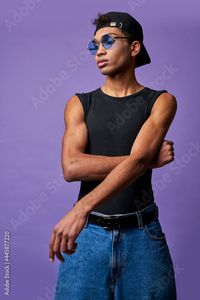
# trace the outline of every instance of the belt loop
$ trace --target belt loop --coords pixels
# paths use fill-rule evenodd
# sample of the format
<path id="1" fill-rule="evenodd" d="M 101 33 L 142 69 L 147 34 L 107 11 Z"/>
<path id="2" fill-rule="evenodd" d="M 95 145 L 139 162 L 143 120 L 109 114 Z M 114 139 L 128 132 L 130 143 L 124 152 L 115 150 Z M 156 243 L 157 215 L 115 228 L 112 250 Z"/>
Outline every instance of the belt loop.
<path id="1" fill-rule="evenodd" d="M 85 229 L 88 225 L 88 221 L 90 214 L 88 214 L 85 225 L 84 226 Z"/>
<path id="2" fill-rule="evenodd" d="M 136 212 L 136 214 L 137 216 L 139 229 L 143 229 L 144 227 L 142 216 L 143 215 L 139 212 Z"/>

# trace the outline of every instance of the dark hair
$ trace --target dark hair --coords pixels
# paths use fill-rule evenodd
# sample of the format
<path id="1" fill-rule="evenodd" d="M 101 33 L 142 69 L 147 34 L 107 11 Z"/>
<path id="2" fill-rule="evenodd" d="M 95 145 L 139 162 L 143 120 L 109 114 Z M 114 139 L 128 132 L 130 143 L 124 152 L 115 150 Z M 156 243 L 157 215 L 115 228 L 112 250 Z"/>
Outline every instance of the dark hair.
<path id="1" fill-rule="evenodd" d="M 107 24 L 105 23 L 111 22 L 111 18 L 106 14 L 102 13 L 99 12 L 97 18 L 96 18 L 92 20 L 92 24 L 96 26 L 101 24 L 102 25 Z M 131 44 L 134 40 L 134 39 L 129 33 L 124 30 L 120 28 L 117 28 L 123 33 L 124 33 L 125 36 L 129 38 L 127 39 L 129 44 Z"/>

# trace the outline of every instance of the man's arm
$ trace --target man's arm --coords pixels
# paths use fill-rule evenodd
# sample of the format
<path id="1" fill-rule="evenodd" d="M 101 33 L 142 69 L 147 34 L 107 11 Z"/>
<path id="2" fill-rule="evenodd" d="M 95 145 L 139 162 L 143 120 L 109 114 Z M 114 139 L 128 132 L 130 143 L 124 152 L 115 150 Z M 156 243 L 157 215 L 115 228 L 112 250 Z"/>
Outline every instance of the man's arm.
<path id="1" fill-rule="evenodd" d="M 90 180 L 103 180 L 110 172 L 110 171 L 126 158 L 129 156 L 113 156 L 113 157 L 97 155 L 93 155 L 84 153 L 87 146 L 88 140 L 88 133 L 86 124 L 84 118 L 84 111 L 82 106 L 78 98 L 78 96 L 74 95 L 69 100 L 66 105 L 64 113 L 65 130 L 62 142 L 62 151 L 61 158 L 63 174 L 65 180 L 69 182 L 76 180 L 81 180 L 85 181 Z"/>
<path id="2" fill-rule="evenodd" d="M 129 155 L 119 156 L 109 156 L 93 155 L 84 153 L 87 146 L 88 140 L 88 136 L 87 127 L 84 118 L 84 113 L 83 108 L 77 96 L 75 95 L 70 98 L 66 105 L 64 113 L 65 130 L 62 142 L 62 165 L 63 173 L 65 180 L 69 182 L 74 181 L 80 181 L 101 180 L 105 179 L 108 174 L 120 163 L 124 160 L 129 157 Z M 161 147 L 159 154 L 155 156 L 153 161 L 149 164 L 149 168 L 160 167 L 172 161 L 173 157 L 171 149 L 173 146 L 168 141 L 164 141 Z M 159 158 L 156 160 L 154 159 Z"/>
<path id="3" fill-rule="evenodd" d="M 85 211 L 90 212 L 100 203 L 101 203 L 125 189 L 129 184 L 135 181 L 146 172 L 149 164 L 152 160 L 159 148 L 174 118 L 177 108 L 176 98 L 172 95 L 168 93 L 164 93 L 159 96 L 152 109 L 151 114 L 140 130 L 135 140 L 129 157 L 124 160 L 116 166 L 98 186 L 80 200 L 77 204 L 79 206 Z"/>

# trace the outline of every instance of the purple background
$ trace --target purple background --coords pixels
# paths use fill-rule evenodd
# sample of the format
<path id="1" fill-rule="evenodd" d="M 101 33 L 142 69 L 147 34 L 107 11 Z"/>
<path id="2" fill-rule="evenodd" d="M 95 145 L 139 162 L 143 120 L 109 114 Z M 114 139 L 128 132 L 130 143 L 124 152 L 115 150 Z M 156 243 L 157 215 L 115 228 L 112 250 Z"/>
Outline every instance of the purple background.
<path id="1" fill-rule="evenodd" d="M 0 112 L 1 213 L 1 252 L 3 251 L 4 231 L 10 231 L 11 291 L 10 299 L 33 299 L 40 300 L 53 299 L 59 261 L 57 259 L 51 265 L 48 259 L 48 244 L 52 228 L 67 212 L 77 199 L 80 182 L 67 183 L 63 179 L 61 168 L 61 143 L 64 130 L 64 107 L 70 96 L 77 92 L 86 92 L 95 89 L 103 84 L 104 80 L 93 59 L 86 51 L 88 40 L 92 37 L 94 30 L 91 20 L 100 12 L 112 10 L 129 12 L 142 23 L 144 31 L 144 43 L 152 59 L 152 63 L 135 70 L 139 83 L 157 89 L 166 89 L 177 97 L 178 111 L 166 138 L 173 140 L 175 149 L 175 161 L 167 166 L 155 170 L 153 176 L 153 184 L 156 202 L 160 209 L 160 220 L 167 238 L 175 268 L 178 296 L 179 300 L 197 299 L 199 292 L 199 256 L 200 248 L 198 223 L 199 211 L 198 183 L 200 143 L 198 123 L 199 97 L 197 87 L 199 79 L 199 22 L 200 12 L 198 2 L 193 0 L 188 3 L 180 1 L 124 1 L 116 4 L 114 0 L 96 2 L 91 0 L 82 1 L 57 1 L 33 0 L 21 1 L 13 0 L 11 1 L 1 1 L 0 16 L 0 97 L 1 101 Z M 0 298 L 4 300 L 3 289 L 4 277 L 3 257 L 1 253 L 1 285 Z"/>

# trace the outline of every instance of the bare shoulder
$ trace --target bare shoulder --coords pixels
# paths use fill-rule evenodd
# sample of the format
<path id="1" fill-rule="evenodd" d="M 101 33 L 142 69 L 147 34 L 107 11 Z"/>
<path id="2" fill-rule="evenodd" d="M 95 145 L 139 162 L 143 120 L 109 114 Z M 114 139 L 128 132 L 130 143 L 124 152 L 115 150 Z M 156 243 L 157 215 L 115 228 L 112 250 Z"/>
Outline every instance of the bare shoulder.
<path id="1" fill-rule="evenodd" d="M 167 92 L 165 92 L 161 94 L 155 102 L 152 108 L 151 113 L 153 114 L 159 111 L 172 112 L 170 113 L 175 114 L 177 109 L 177 100 L 175 96 L 175 95 L 172 94 Z"/>
<path id="2" fill-rule="evenodd" d="M 65 121 L 70 121 L 74 122 L 83 121 L 84 119 L 84 111 L 79 99 L 77 95 L 72 95 L 67 101 L 66 105 L 65 106 L 64 113 L 64 117 Z"/>
<path id="3" fill-rule="evenodd" d="M 79 97 L 76 95 L 72 95 L 67 101 L 65 108 L 65 110 L 70 110 L 79 109 L 79 111 L 82 107 L 81 103 L 80 102 Z"/>

